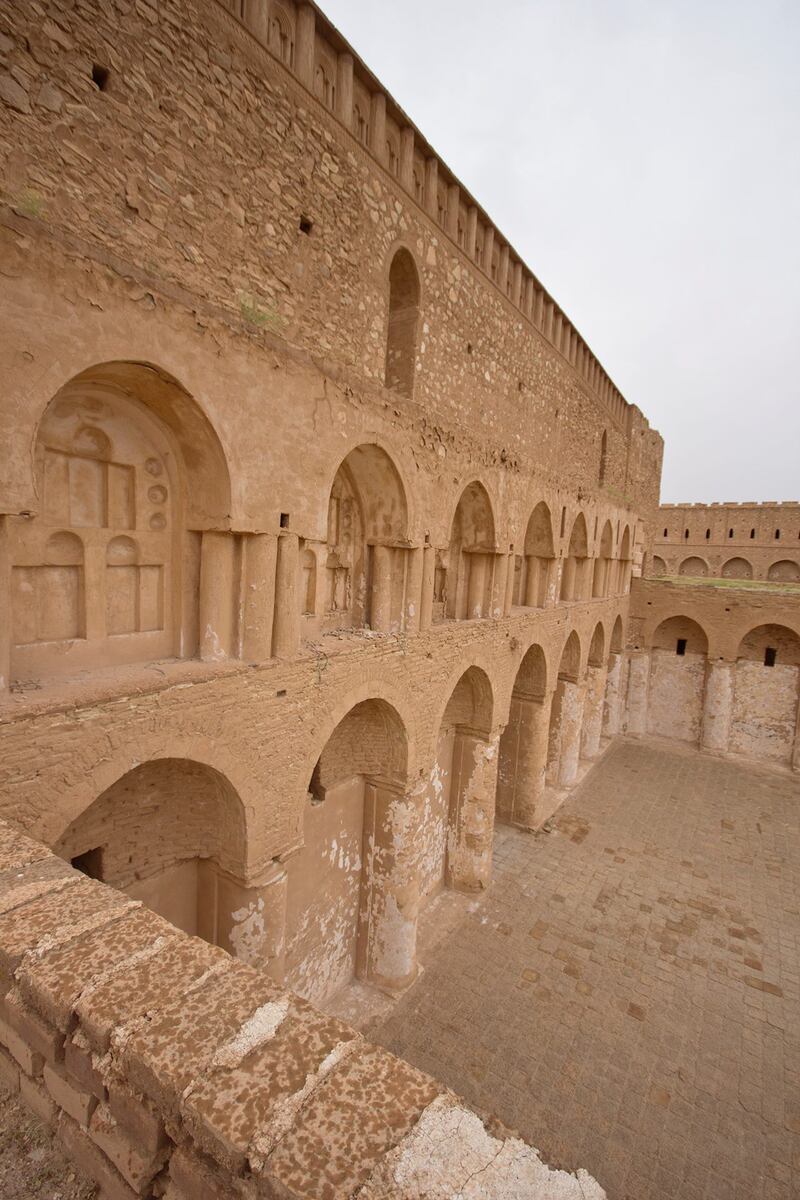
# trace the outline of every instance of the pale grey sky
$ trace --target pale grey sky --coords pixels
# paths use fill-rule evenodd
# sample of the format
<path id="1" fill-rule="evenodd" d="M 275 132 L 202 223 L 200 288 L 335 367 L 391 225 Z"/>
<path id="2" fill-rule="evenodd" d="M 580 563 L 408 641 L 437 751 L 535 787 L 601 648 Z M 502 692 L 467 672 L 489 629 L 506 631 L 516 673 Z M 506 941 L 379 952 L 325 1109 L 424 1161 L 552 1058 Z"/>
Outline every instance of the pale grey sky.
<path id="1" fill-rule="evenodd" d="M 800 0 L 495 0 L 403 0 L 322 0 L 325 11 L 474 195 L 575 323 L 628 400 L 638 404 L 666 441 L 662 496 L 665 502 L 800 498 Z"/>

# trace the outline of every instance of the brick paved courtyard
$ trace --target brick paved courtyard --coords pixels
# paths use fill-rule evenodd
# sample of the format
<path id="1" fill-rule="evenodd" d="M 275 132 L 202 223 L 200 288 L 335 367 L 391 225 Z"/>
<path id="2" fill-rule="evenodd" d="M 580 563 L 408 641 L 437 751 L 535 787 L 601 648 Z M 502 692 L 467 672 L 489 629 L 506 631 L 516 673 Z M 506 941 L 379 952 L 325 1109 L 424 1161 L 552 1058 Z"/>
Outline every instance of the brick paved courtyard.
<path id="1" fill-rule="evenodd" d="M 800 1196 L 800 831 L 800 780 L 653 744 L 618 742 L 560 810 L 552 833 L 532 836 L 505 829 L 498 831 L 494 889 L 478 902 L 448 893 L 438 898 L 425 918 L 424 975 L 395 1007 L 373 1005 L 359 989 L 337 1002 L 381 1043 L 448 1083 L 476 1106 L 490 1110 L 536 1145 L 550 1165 L 587 1168 L 605 1187 L 611 1200 L 767 1200 Z"/>

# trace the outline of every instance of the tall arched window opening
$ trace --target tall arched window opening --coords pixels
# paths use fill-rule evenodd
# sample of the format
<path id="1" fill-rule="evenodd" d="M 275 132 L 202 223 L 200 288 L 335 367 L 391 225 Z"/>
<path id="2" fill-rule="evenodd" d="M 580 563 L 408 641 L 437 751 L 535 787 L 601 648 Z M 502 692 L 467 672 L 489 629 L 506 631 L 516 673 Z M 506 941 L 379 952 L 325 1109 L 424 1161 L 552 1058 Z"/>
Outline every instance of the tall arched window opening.
<path id="1" fill-rule="evenodd" d="M 389 311 L 386 352 L 385 381 L 387 387 L 410 397 L 413 393 L 419 316 L 420 294 L 419 278 L 413 258 L 407 250 L 401 248 L 395 254 L 389 271 Z"/>

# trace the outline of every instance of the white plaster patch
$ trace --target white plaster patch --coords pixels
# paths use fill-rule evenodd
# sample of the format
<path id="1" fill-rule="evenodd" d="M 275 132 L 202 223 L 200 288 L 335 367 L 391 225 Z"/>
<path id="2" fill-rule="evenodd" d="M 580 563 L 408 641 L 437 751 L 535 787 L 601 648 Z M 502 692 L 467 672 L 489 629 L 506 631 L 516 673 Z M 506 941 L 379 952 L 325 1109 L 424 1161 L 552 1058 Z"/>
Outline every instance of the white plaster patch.
<path id="1" fill-rule="evenodd" d="M 360 1200 L 392 1200 L 396 1197 L 424 1196 L 426 1200 L 606 1200 L 606 1193 L 598 1183 L 582 1169 L 576 1175 L 551 1169 L 542 1162 L 537 1151 L 515 1137 L 500 1141 L 490 1135 L 477 1115 L 460 1106 L 452 1096 L 441 1096 L 428 1106 L 411 1132 L 378 1166 L 359 1194 Z"/>
<path id="2" fill-rule="evenodd" d="M 245 907 L 238 909 L 231 914 L 233 923 L 230 933 L 230 940 L 236 959 L 254 966 L 263 960 L 266 937 L 266 928 L 264 915 L 265 907 L 263 898 L 259 897 L 257 901 L 252 902 Z"/>
<path id="3" fill-rule="evenodd" d="M 243 1024 L 235 1036 L 217 1050 L 212 1061 L 213 1067 L 231 1067 L 237 1065 L 248 1054 L 272 1038 L 287 1015 L 291 997 L 287 995 L 262 1006 Z"/>

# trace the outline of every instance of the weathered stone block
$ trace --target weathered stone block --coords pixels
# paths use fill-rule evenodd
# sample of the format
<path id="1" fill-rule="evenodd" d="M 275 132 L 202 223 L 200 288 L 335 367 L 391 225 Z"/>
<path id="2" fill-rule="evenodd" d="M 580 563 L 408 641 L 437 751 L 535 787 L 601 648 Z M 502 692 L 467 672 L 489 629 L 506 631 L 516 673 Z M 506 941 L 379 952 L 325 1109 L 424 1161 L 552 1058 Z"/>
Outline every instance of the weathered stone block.
<path id="1" fill-rule="evenodd" d="M 43 1071 L 44 1085 L 55 1103 L 79 1124 L 85 1127 L 97 1104 L 97 1098 L 89 1092 L 78 1087 L 75 1079 L 68 1079 L 63 1071 L 45 1063 Z"/>

